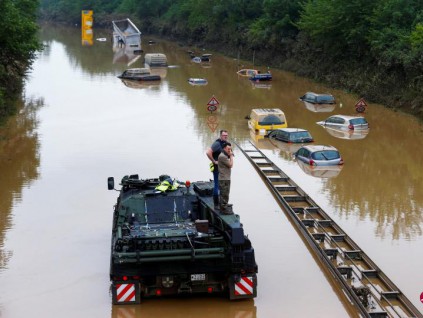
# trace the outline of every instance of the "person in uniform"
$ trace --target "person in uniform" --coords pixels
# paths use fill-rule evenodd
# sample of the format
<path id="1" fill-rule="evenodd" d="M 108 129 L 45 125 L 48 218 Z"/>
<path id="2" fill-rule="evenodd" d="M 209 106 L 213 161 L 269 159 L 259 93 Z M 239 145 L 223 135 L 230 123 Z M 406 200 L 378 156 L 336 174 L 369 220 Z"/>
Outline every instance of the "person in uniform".
<path id="1" fill-rule="evenodd" d="M 229 204 L 230 183 L 231 177 L 231 170 L 233 166 L 233 160 L 234 156 L 232 152 L 232 148 L 230 142 L 225 142 L 227 143 L 223 143 L 223 148 L 218 158 L 219 182 L 220 194 L 220 212 L 224 214 L 233 214 L 232 209 L 232 204 Z"/>
<path id="2" fill-rule="evenodd" d="M 212 169 L 213 173 L 214 183 L 213 196 L 215 206 L 216 205 L 218 205 L 219 197 L 219 184 L 218 157 L 221 152 L 223 147 L 222 146 L 224 142 L 227 142 L 228 136 L 228 131 L 226 130 L 220 130 L 220 138 L 215 141 L 211 146 L 211 147 L 207 149 L 206 154 L 209 159 L 213 165 Z"/>

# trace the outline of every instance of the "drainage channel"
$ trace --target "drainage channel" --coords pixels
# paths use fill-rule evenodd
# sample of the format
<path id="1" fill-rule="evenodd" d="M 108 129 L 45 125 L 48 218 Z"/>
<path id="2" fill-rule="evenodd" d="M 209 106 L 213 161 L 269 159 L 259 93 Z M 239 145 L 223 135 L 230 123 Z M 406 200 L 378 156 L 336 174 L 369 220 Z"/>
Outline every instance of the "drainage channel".
<path id="1" fill-rule="evenodd" d="M 423 315 L 382 271 L 361 249 L 304 191 L 256 147 L 251 143 L 245 149 L 237 144 L 237 146 L 252 164 L 266 183 L 285 212 L 294 222 L 310 246 L 339 283 L 349 301 L 353 303 L 360 313 L 366 317 L 376 318 L 395 317 L 423 317 Z"/>

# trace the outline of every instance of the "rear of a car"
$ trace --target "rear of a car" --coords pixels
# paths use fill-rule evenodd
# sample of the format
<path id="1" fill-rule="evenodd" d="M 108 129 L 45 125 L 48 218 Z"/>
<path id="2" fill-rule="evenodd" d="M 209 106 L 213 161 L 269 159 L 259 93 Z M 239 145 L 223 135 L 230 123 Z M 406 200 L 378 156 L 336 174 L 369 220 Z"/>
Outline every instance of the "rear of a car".
<path id="1" fill-rule="evenodd" d="M 364 130 L 369 128 L 367 120 L 363 117 L 354 116 L 338 115 L 333 115 L 326 119 L 327 120 L 317 122 L 317 124 L 335 129 L 344 130 Z"/>
<path id="2" fill-rule="evenodd" d="M 287 128 L 287 121 L 285 115 L 283 111 L 279 109 L 253 109 L 250 115 L 249 127 L 257 131 L 264 130 L 269 131 L 281 128 Z"/>
<path id="3" fill-rule="evenodd" d="M 312 142 L 314 141 L 310 133 L 309 132 L 304 130 L 305 131 L 301 131 L 291 132 L 289 135 L 289 141 L 287 142 L 298 143 L 305 143 Z"/>
<path id="4" fill-rule="evenodd" d="M 349 120 L 349 123 L 348 128 L 351 130 L 364 130 L 369 128 L 369 126 L 367 120 L 363 117 L 357 117 Z"/>

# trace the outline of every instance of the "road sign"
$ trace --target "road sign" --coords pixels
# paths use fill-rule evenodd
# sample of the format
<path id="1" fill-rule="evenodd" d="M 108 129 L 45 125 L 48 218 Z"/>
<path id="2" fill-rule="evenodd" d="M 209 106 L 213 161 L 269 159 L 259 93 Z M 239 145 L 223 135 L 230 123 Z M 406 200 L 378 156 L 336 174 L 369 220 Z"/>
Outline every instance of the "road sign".
<path id="1" fill-rule="evenodd" d="M 212 105 L 216 106 L 216 107 L 220 104 L 218 100 L 213 96 L 209 101 L 207 104 L 208 106 Z"/>
<path id="2" fill-rule="evenodd" d="M 208 108 L 208 111 L 212 112 L 217 110 L 217 106 L 215 105 L 208 105 L 207 110 Z"/>
<path id="3" fill-rule="evenodd" d="M 355 105 L 356 111 L 360 113 L 364 112 L 366 109 L 367 105 L 364 99 L 365 98 L 361 98 Z"/>

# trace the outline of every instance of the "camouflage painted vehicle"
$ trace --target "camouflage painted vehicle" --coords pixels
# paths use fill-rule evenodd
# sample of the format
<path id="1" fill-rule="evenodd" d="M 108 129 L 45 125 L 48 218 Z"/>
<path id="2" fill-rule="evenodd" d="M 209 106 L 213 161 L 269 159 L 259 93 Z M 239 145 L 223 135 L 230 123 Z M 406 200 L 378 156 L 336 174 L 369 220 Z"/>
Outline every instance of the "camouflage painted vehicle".
<path id="1" fill-rule="evenodd" d="M 185 294 L 212 293 L 227 294 L 231 300 L 257 297 L 257 268 L 253 246 L 244 231 L 238 214 L 224 215 L 214 208 L 213 197 L 213 182 L 189 182 L 181 183 L 166 176 L 150 179 L 139 179 L 138 174 L 122 178 L 120 193 L 114 208 L 111 251 L 110 275 L 113 304 L 137 304 L 145 297 Z M 114 180 L 112 176 L 108 180 L 108 190 L 114 190 Z"/>

